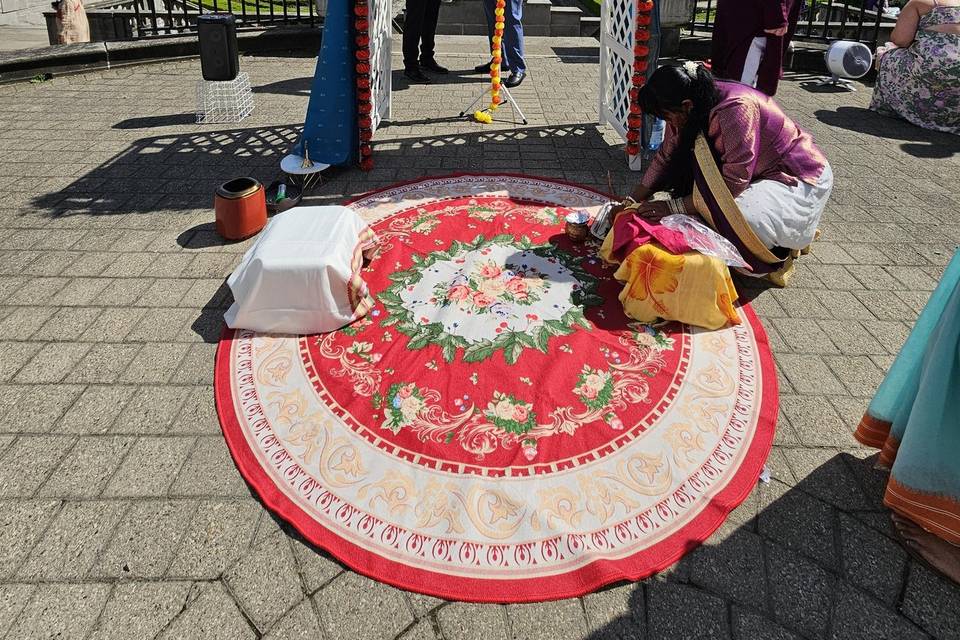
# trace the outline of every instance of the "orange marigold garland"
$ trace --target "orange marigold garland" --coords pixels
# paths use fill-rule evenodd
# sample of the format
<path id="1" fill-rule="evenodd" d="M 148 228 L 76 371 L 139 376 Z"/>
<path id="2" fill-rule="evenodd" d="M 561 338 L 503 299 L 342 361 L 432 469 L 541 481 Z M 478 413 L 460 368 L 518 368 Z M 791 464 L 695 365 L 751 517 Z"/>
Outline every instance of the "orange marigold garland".
<path id="1" fill-rule="evenodd" d="M 647 44 L 651 36 L 649 28 L 652 22 L 651 14 L 654 7 L 654 0 L 637 0 L 636 7 L 637 11 L 632 82 L 632 87 L 629 93 L 630 103 L 630 109 L 627 121 L 627 140 L 626 151 L 629 156 L 636 156 L 640 154 L 640 148 L 642 121 L 642 113 L 638 102 L 640 88 L 645 84 L 648 67 L 649 46 Z"/>
<path id="2" fill-rule="evenodd" d="M 367 0 L 356 0 L 354 8 L 355 20 L 354 24 L 355 30 L 356 90 L 356 106 L 358 118 L 358 135 L 360 162 L 360 168 L 366 172 L 373 169 L 372 151 L 372 100 L 370 73 L 370 53 L 368 27 L 369 27 L 368 16 L 369 11 Z"/>
<path id="3" fill-rule="evenodd" d="M 497 0 L 494 11 L 495 17 L 494 32 L 491 39 L 491 53 L 492 57 L 490 69 L 491 85 L 491 100 L 489 106 L 485 109 L 476 111 L 473 115 L 477 122 L 488 124 L 493 122 L 493 114 L 501 103 L 500 94 L 501 81 L 500 72 L 502 57 L 502 40 L 505 22 L 505 0 Z"/>

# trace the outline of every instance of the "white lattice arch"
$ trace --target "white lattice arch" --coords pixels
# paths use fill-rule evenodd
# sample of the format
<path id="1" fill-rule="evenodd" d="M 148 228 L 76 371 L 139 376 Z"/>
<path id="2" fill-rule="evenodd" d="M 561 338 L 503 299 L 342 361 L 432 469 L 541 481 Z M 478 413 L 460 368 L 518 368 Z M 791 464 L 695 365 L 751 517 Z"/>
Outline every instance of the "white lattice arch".
<path id="1" fill-rule="evenodd" d="M 599 122 L 608 124 L 626 141 L 627 121 L 630 109 L 630 100 L 629 93 L 633 71 L 636 13 L 635 0 L 604 0 L 601 5 L 600 74 L 599 109 Z"/>
<path id="2" fill-rule="evenodd" d="M 384 0 L 367 0 L 369 11 L 369 39 L 370 61 L 371 110 L 372 128 L 375 132 L 382 120 L 389 120 L 391 111 L 392 75 L 392 46 L 391 42 L 392 28 L 392 3 Z"/>
<path id="3" fill-rule="evenodd" d="M 636 28 L 636 0 L 605 0 L 601 4 L 599 122 L 609 124 L 626 142 L 628 117 L 630 112 L 630 92 L 633 70 L 634 48 Z M 391 59 L 392 3 L 379 0 L 367 0 L 369 9 L 370 64 L 372 104 L 372 125 L 374 132 L 383 120 L 389 120 L 391 111 L 392 75 Z M 631 166 L 640 158 L 631 158 Z"/>

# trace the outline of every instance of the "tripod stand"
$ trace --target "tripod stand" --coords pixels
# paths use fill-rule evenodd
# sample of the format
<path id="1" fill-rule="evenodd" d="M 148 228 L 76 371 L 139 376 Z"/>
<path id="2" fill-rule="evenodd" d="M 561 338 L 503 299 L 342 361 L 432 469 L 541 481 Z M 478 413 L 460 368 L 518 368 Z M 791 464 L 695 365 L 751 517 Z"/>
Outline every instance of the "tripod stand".
<path id="1" fill-rule="evenodd" d="M 509 91 L 505 86 L 501 85 L 500 90 L 501 94 L 505 96 L 510 106 L 511 110 L 512 116 L 519 114 L 521 121 L 525 126 L 528 122 L 519 106 Z M 488 87 L 466 108 L 458 115 L 462 117 L 469 112 L 471 112 L 474 106 L 486 95 L 491 93 L 492 88 Z M 489 111 L 489 107 L 483 110 L 484 111 Z M 515 124 L 515 116 L 514 121 Z"/>

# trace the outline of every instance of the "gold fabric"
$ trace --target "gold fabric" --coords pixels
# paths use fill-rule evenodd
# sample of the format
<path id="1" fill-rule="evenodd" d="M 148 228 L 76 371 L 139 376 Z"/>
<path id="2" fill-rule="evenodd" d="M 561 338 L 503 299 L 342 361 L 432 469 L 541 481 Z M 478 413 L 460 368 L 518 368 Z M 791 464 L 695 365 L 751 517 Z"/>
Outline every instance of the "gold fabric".
<path id="1" fill-rule="evenodd" d="M 721 260 L 692 251 L 680 255 L 672 254 L 656 242 L 642 245 L 632 251 L 620 265 L 615 274 L 616 280 L 625 283 L 619 297 L 627 316 L 640 322 L 651 323 L 660 319 L 677 321 L 709 329 L 716 329 L 732 324 L 739 324 L 740 320 L 733 304 L 738 297 L 726 264 Z M 608 263 L 617 263 L 611 252 L 614 235 L 612 231 L 607 236 L 600 250 L 600 257 Z"/>

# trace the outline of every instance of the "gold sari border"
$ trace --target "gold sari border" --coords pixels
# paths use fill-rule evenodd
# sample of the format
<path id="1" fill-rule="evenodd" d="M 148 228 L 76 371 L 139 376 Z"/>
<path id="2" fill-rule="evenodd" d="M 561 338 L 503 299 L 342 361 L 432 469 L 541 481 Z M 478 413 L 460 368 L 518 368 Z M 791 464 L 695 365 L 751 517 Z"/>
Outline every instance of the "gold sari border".
<path id="1" fill-rule="evenodd" d="M 746 221 L 724 180 L 710 149 L 706 139 L 702 134 L 697 137 L 694 148 L 695 156 L 706 183 L 728 223 L 745 247 L 758 259 L 767 264 L 778 264 L 784 260 L 776 256 L 765 246 Z M 694 194 L 694 202 L 697 209 L 712 227 L 719 232 L 703 195 L 695 187 Z"/>

